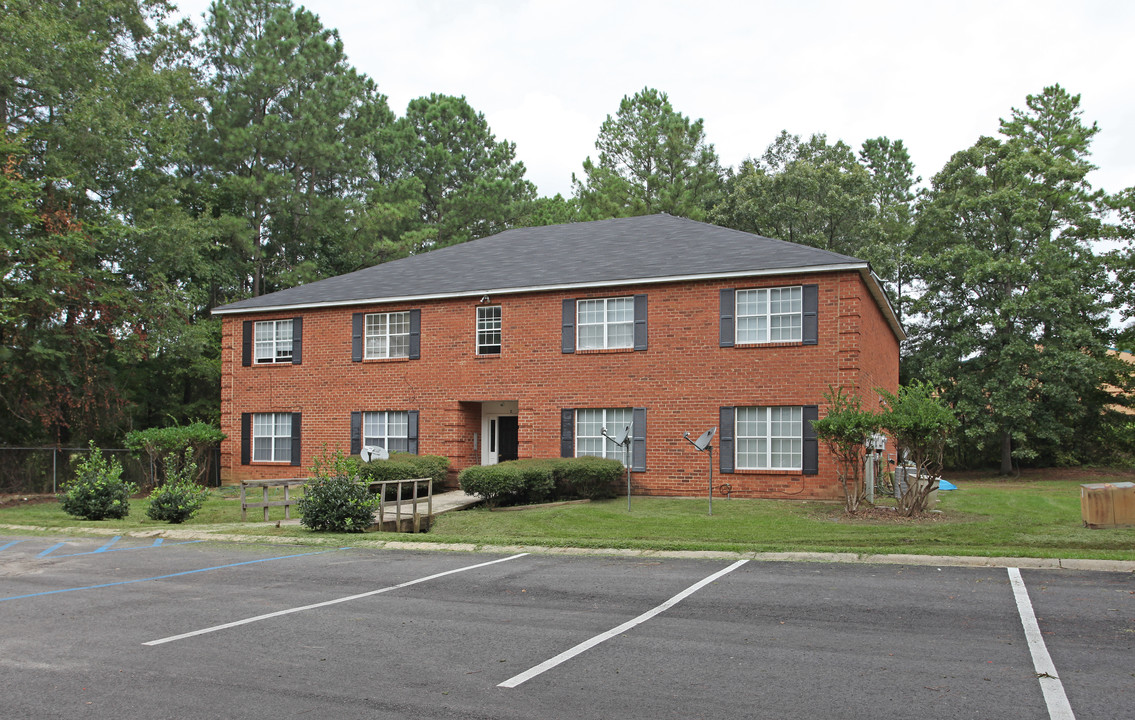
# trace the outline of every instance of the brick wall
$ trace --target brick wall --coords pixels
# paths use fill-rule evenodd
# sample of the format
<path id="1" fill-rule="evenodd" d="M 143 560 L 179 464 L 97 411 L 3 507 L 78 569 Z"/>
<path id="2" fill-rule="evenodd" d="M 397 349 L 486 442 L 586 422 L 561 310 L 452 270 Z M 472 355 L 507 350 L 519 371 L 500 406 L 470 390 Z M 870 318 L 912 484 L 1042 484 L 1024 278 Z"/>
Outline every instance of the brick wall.
<path id="1" fill-rule="evenodd" d="M 897 388 L 898 348 L 894 337 L 857 272 L 643 285 L 628 289 L 533 293 L 493 296 L 490 303 L 502 306 L 502 353 L 498 356 L 475 355 L 476 298 L 224 316 L 222 388 L 222 468 L 225 481 L 302 475 L 323 449 L 349 451 L 351 411 L 419 410 L 419 452 L 448 455 L 455 471 L 481 461 L 472 439 L 480 430 L 480 402 L 517 401 L 520 457 L 560 456 L 560 408 L 647 407 L 646 472 L 631 474 L 635 492 L 663 495 L 702 495 L 707 483 L 708 459 L 682 438 L 683 431 L 695 436 L 719 423 L 719 407 L 750 405 L 822 405 L 822 393 L 834 383 L 861 388 Z M 719 293 L 722 288 L 772 287 L 813 283 L 819 284 L 818 344 L 790 344 L 719 348 Z M 564 298 L 615 297 L 647 293 L 649 350 L 561 352 L 561 307 Z M 421 358 L 416 360 L 351 361 L 351 313 L 399 311 L 421 309 Z M 240 464 L 240 415 L 246 412 L 302 412 L 302 467 L 268 463 Z M 715 452 L 714 485 L 728 483 L 734 496 L 825 498 L 839 495 L 834 464 L 821 447 L 818 476 L 781 472 L 740 472 L 721 476 Z M 302 365 L 241 365 L 242 322 L 303 315 Z"/>

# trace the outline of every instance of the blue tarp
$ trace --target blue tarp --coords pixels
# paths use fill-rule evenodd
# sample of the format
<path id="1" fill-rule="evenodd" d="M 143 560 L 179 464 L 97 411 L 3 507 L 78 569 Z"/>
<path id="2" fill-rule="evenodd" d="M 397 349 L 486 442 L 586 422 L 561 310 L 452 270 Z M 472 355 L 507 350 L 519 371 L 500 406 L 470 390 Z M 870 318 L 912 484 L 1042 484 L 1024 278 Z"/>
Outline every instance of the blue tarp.
<path id="1" fill-rule="evenodd" d="M 940 478 L 938 485 L 938 489 L 944 491 L 952 490 L 956 490 L 957 486 L 946 480 Z"/>

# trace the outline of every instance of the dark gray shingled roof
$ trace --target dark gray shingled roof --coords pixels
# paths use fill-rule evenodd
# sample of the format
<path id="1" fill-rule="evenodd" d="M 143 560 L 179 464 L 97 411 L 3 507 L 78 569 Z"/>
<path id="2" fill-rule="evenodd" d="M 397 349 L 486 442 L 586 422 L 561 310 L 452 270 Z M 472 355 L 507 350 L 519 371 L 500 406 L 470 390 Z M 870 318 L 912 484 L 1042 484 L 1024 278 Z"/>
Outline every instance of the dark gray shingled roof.
<path id="1" fill-rule="evenodd" d="M 839 266 L 866 268 L 866 262 L 848 256 L 664 214 L 515 229 L 484 238 L 373 266 L 365 269 L 215 308 L 217 314 L 369 302 L 420 297 L 520 291 L 535 288 L 585 286 L 641 280 L 752 273 Z"/>

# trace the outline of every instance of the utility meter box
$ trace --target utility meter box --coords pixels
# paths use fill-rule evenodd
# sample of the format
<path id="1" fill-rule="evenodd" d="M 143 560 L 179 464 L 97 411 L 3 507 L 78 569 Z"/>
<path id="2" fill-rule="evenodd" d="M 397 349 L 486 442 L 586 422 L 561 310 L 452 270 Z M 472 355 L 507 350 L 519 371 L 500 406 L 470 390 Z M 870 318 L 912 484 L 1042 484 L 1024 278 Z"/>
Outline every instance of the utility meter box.
<path id="1" fill-rule="evenodd" d="M 1135 483 L 1129 482 L 1081 484 L 1081 504 L 1083 524 L 1093 529 L 1135 526 Z"/>

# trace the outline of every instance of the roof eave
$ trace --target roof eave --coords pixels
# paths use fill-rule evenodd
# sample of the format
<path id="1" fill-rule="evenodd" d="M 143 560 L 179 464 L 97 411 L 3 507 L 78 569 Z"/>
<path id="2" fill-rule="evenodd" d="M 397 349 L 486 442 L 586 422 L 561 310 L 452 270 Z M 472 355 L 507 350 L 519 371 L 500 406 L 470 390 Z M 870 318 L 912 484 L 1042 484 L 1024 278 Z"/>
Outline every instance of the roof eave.
<path id="1" fill-rule="evenodd" d="M 888 300 L 875 280 L 868 264 L 860 262 L 797 267 L 674 276 L 648 277 L 556 284 L 551 285 L 484 288 L 446 293 L 434 293 L 400 296 L 377 297 L 323 302 L 284 304 L 246 308 L 217 308 L 210 311 L 214 315 L 234 315 L 396 303 L 415 301 L 438 300 L 489 295 L 518 294 L 610 287 L 624 287 L 637 285 L 785 275 L 793 274 L 859 271 L 888 319 L 893 321 L 892 326 L 903 340 L 905 336 L 897 322 Z"/>

